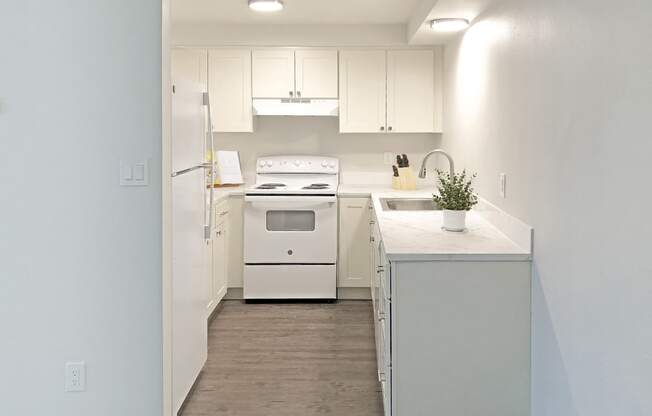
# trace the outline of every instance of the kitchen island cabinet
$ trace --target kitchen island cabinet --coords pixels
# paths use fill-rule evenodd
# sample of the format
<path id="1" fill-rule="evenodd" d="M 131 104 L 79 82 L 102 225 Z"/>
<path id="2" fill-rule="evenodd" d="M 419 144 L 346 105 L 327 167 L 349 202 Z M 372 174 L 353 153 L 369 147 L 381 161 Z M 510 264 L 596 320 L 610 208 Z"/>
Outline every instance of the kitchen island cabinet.
<path id="1" fill-rule="evenodd" d="M 467 234 L 442 235 L 436 250 L 428 249 L 427 241 L 419 241 L 418 228 L 425 233 L 440 226 L 441 212 L 391 214 L 382 210 L 378 196 L 372 196 L 373 208 L 370 223 L 370 264 L 372 268 L 371 292 L 374 312 L 379 381 L 382 389 L 385 415 L 400 416 L 426 415 L 469 416 L 520 416 L 529 414 L 530 402 L 530 297 L 531 255 L 478 218 L 472 214 Z"/>

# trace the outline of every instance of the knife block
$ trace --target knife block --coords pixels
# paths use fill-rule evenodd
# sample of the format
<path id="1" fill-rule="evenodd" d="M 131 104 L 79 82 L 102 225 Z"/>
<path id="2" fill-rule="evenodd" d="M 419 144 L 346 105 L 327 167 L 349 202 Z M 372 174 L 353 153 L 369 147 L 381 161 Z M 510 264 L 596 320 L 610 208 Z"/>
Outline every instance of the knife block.
<path id="1" fill-rule="evenodd" d="M 401 190 L 416 190 L 416 178 L 412 171 L 409 167 L 398 168 L 399 174 L 399 181 Z"/>
<path id="2" fill-rule="evenodd" d="M 401 180 L 399 176 L 392 176 L 392 189 L 397 190 L 401 190 Z"/>

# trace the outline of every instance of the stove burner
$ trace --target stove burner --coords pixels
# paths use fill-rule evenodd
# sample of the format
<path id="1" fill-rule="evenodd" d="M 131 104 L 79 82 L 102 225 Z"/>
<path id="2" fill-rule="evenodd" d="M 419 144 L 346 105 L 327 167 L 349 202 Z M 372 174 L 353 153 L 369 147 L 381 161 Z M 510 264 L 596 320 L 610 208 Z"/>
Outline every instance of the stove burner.
<path id="1" fill-rule="evenodd" d="M 320 183 L 316 183 L 308 186 L 303 187 L 302 189 L 306 189 L 311 190 L 309 189 L 316 190 L 325 189 L 329 188 L 330 185 L 328 184 Z"/>
<path id="2" fill-rule="evenodd" d="M 256 189 L 275 189 L 283 187 L 287 186 L 286 185 L 281 183 L 264 183 L 256 187 Z"/>

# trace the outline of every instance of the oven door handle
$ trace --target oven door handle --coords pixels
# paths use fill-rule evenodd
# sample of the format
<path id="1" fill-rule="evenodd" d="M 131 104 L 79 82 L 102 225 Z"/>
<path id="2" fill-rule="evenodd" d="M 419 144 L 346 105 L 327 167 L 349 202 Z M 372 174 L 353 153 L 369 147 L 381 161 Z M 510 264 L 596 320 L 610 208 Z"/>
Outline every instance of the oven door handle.
<path id="1" fill-rule="evenodd" d="M 311 204 L 322 204 L 326 203 L 333 204 L 337 201 L 337 196 L 287 196 L 265 195 L 247 195 L 244 202 L 253 204 L 256 203 L 279 203 L 294 204 L 298 203 L 302 205 Z"/>

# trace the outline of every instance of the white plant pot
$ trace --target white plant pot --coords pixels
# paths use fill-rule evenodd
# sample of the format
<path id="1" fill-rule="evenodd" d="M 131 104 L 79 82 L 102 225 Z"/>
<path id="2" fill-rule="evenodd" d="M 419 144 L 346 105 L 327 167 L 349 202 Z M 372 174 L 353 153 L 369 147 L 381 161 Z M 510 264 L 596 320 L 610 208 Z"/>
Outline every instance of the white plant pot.
<path id="1" fill-rule="evenodd" d="M 443 210 L 443 228 L 448 231 L 460 232 L 465 230 L 465 226 L 466 212 L 468 211 L 462 210 Z"/>

